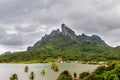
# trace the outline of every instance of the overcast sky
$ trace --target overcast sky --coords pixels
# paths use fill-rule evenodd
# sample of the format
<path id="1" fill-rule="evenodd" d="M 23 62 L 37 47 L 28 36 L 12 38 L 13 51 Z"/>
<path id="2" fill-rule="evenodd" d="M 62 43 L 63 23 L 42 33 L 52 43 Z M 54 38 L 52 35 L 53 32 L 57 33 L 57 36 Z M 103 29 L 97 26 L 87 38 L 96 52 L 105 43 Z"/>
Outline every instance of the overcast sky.
<path id="1" fill-rule="evenodd" d="M 27 46 L 32 46 L 36 41 L 40 40 L 43 35 L 44 37 L 44 34 L 47 34 L 54 29 L 60 28 L 61 24 L 64 23 L 76 32 L 76 34 L 80 34 L 84 33 L 87 35 L 94 35 L 92 34 L 99 35 L 108 45 L 113 46 L 119 46 L 120 44 L 120 0 L 0 0 L 0 53 L 3 53 L 7 51 L 17 51 L 26 50 Z"/>

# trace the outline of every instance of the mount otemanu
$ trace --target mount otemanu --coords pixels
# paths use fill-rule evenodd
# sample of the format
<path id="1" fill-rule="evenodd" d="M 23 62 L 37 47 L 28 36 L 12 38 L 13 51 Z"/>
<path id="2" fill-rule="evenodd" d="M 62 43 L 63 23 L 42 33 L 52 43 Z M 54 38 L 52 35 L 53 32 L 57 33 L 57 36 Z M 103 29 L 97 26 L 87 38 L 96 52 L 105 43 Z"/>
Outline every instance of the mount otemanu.
<path id="1" fill-rule="evenodd" d="M 76 35 L 74 31 L 69 28 L 64 24 L 62 24 L 61 27 L 61 32 L 59 29 L 55 30 L 54 30 L 48 35 L 46 35 L 40 40 L 35 43 L 34 46 L 30 47 L 28 47 L 26 51 L 10 53 L 0 55 L 0 62 L 31 62 L 29 63 L 38 62 L 52 62 L 56 60 L 58 58 L 60 58 L 65 61 L 72 61 L 76 60 L 81 61 L 101 61 L 116 60 L 120 60 L 120 51 L 119 53 L 120 47 L 114 47 L 116 48 L 111 47 L 104 42 L 100 37 L 96 35 L 88 36 L 84 34 L 80 35 Z"/>
<path id="2" fill-rule="evenodd" d="M 67 25 L 63 24 L 61 26 L 61 31 L 62 29 L 61 33 L 59 29 L 55 30 L 54 30 L 48 35 L 44 35 L 46 36 L 42 37 L 42 39 L 36 43 L 35 44 L 33 47 L 28 47 L 28 50 L 35 49 L 47 46 L 52 46 L 50 47 L 59 48 L 57 49 L 61 48 L 74 45 L 75 44 L 79 45 L 77 44 L 84 44 L 82 45 L 87 44 L 85 45 L 90 44 L 97 44 L 95 45 L 99 44 L 102 45 L 106 45 L 106 44 L 100 37 L 96 35 L 88 36 L 84 34 L 77 36 L 74 31 L 73 31 L 69 28 L 65 26 Z"/>

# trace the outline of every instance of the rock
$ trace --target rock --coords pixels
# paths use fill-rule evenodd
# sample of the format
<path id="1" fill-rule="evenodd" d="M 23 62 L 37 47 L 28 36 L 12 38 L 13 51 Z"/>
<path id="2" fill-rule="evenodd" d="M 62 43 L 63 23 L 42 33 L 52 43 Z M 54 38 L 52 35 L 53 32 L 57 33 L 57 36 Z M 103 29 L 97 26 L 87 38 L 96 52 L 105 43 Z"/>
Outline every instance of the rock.
<path id="1" fill-rule="evenodd" d="M 53 30 L 50 35 L 52 37 L 53 37 L 60 34 L 60 30 L 58 28 L 57 30 Z"/>
<path id="2" fill-rule="evenodd" d="M 61 31 L 62 35 L 67 36 L 75 36 L 75 32 L 73 31 L 64 24 L 62 24 L 61 27 L 62 33 Z"/>

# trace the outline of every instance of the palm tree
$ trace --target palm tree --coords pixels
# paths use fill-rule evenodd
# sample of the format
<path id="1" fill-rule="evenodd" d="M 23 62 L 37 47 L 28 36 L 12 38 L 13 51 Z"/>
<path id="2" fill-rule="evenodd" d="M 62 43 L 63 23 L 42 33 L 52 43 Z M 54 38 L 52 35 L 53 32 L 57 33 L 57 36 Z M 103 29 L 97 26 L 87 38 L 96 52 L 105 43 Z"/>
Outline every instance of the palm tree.
<path id="1" fill-rule="evenodd" d="M 46 73 L 44 69 L 41 71 L 41 75 L 43 75 L 43 77 Z"/>
<path id="2" fill-rule="evenodd" d="M 29 79 L 30 80 L 34 80 L 35 76 L 34 72 L 31 72 Z"/>
<path id="3" fill-rule="evenodd" d="M 29 71 L 29 67 L 27 66 L 26 65 L 24 71 L 27 73 Z"/>
<path id="4" fill-rule="evenodd" d="M 59 70 L 57 64 L 53 63 L 52 62 L 51 69 L 54 70 L 56 72 L 60 71 Z"/>
<path id="5" fill-rule="evenodd" d="M 11 74 L 13 75 L 8 79 L 11 80 L 18 80 L 18 78 L 17 74 L 13 73 L 15 74 Z"/>
<path id="6" fill-rule="evenodd" d="M 73 76 L 73 80 L 78 80 L 77 77 L 77 73 L 74 73 Z"/>
<path id="7" fill-rule="evenodd" d="M 9 77 L 9 80 L 13 80 L 12 77 Z"/>

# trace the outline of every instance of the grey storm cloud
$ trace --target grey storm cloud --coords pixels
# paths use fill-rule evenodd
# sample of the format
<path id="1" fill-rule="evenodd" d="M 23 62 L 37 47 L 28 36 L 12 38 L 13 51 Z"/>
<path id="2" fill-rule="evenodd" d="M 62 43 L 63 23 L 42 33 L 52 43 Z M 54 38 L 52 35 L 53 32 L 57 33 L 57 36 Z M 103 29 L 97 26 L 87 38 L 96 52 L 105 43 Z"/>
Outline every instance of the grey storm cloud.
<path id="1" fill-rule="evenodd" d="M 74 30 L 78 34 L 84 33 L 89 35 L 96 34 L 101 36 L 108 44 L 112 46 L 116 46 L 120 45 L 120 41 L 119 43 L 120 38 L 117 36 L 120 36 L 120 26 L 119 28 L 120 22 L 120 0 L 0 0 L 0 44 L 1 52 L 3 49 L 3 52 L 14 48 L 14 50 L 16 46 L 16 50 L 24 50 L 28 47 L 26 46 L 33 45 L 38 39 L 39 41 L 43 35 L 44 37 L 44 34 L 48 34 L 52 30 L 60 27 L 61 24 L 64 23 Z"/>

